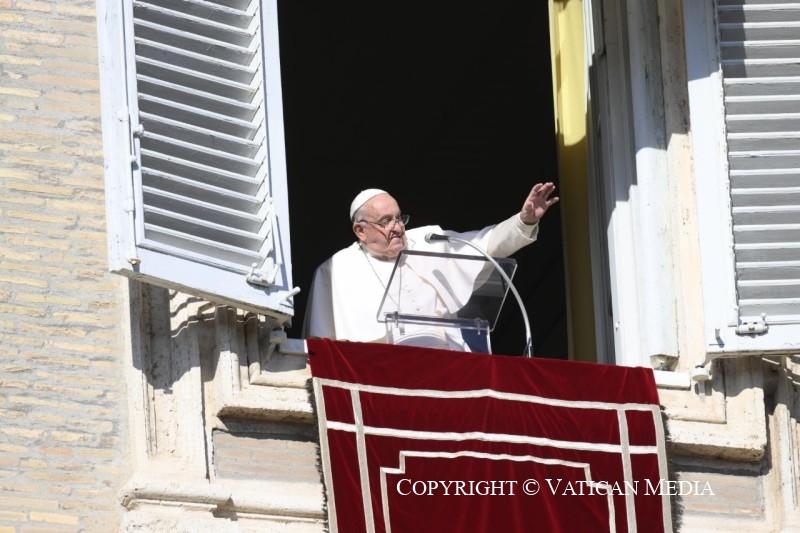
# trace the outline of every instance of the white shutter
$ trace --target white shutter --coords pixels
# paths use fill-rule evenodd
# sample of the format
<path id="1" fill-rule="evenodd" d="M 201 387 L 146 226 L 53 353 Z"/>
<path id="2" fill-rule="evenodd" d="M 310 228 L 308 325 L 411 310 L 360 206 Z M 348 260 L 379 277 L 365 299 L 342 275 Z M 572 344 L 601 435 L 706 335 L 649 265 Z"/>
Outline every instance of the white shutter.
<path id="1" fill-rule="evenodd" d="M 99 14 L 101 65 L 111 270 L 224 303 L 285 319 L 293 315 L 288 219 L 276 10 L 274 2 L 255 0 L 127 0 L 118 5 L 104 5 Z"/>
<path id="2" fill-rule="evenodd" d="M 760 332 L 766 322 L 767 330 L 774 325 L 800 323 L 800 4 L 790 3 L 719 0 L 717 6 L 719 45 L 724 91 L 737 299 L 739 315 L 739 333 Z"/>

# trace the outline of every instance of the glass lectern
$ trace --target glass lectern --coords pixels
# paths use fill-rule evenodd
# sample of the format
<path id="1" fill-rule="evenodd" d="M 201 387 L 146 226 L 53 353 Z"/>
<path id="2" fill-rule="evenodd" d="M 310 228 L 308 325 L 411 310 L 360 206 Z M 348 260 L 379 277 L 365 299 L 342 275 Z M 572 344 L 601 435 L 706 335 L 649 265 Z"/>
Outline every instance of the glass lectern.
<path id="1" fill-rule="evenodd" d="M 377 321 L 387 324 L 387 336 L 390 342 L 402 344 L 398 339 L 408 338 L 409 332 L 424 332 L 431 334 L 438 331 L 450 339 L 461 338 L 470 351 L 480 351 L 491 353 L 489 334 L 495 326 L 509 289 L 508 283 L 492 263 L 483 256 L 408 250 L 403 250 L 397 259 L 377 313 Z M 493 258 L 510 280 L 516 271 L 517 263 L 513 258 Z"/>

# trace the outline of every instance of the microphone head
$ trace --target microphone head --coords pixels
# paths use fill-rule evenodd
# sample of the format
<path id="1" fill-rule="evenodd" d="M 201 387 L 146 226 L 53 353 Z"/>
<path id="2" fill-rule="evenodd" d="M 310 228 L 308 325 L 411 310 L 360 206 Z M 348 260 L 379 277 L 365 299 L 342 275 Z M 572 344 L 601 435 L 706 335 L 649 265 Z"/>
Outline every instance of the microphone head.
<path id="1" fill-rule="evenodd" d="M 433 241 L 449 241 L 449 237 L 443 235 L 432 233 L 427 233 L 424 238 L 427 243 L 431 243 Z"/>

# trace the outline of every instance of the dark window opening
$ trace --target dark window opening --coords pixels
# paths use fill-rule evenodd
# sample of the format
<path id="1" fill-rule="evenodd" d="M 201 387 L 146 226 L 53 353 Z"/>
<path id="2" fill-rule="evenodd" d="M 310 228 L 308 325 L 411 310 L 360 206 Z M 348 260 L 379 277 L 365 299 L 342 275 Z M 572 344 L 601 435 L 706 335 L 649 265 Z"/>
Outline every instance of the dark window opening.
<path id="1" fill-rule="evenodd" d="M 410 227 L 434 223 L 458 231 L 477 229 L 502 220 L 517 211 L 531 186 L 538 181 L 558 182 L 552 94 L 547 3 L 522 0 L 406 2 L 388 5 L 375 2 L 327 2 L 320 0 L 278 1 L 294 284 L 303 290 L 295 298 L 295 316 L 286 333 L 299 339 L 312 272 L 325 259 L 354 240 L 348 219 L 349 202 L 363 188 L 376 187 L 390 191 L 411 219 Z M 538 241 L 513 255 L 519 264 L 514 281 L 528 311 L 536 356 L 567 358 L 566 302 L 559 203 L 543 219 Z M 493 353 L 516 355 L 524 353 L 524 323 L 514 296 L 510 293 L 492 337 Z"/>

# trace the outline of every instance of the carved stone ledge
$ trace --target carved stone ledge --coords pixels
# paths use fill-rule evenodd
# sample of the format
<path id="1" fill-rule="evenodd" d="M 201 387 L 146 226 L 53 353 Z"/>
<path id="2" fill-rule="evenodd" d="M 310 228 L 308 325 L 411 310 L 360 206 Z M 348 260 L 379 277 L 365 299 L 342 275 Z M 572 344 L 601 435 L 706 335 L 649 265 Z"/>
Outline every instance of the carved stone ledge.
<path id="1" fill-rule="evenodd" d="M 757 461 L 763 457 L 767 448 L 767 428 L 764 401 L 764 384 L 762 364 L 760 358 L 744 358 L 717 361 L 712 382 L 699 385 L 695 389 L 686 391 L 665 389 L 659 389 L 660 399 L 668 419 L 667 426 L 670 442 L 670 452 L 682 455 L 694 455 L 723 458 L 741 461 Z"/>
<path id="2" fill-rule="evenodd" d="M 273 482 L 268 483 L 246 482 L 221 483 L 202 481 L 160 479 L 139 475 L 129 481 L 120 493 L 120 501 L 129 511 L 122 531 L 141 531 L 177 533 L 176 531 L 218 531 L 229 532 L 260 531 L 323 532 L 325 517 L 321 484 L 296 482 L 287 483 Z"/>
<path id="3" fill-rule="evenodd" d="M 241 481 L 224 483 L 216 482 L 165 479 L 141 474 L 131 479 L 120 492 L 120 502 L 131 511 L 145 503 L 170 504 L 193 504 L 198 508 L 207 508 L 216 512 L 221 510 L 264 514 L 272 516 L 319 519 L 324 518 L 322 488 L 320 483 L 288 482 L 272 482 L 268 483 Z"/>
<path id="4" fill-rule="evenodd" d="M 217 411 L 217 417 L 254 418 L 275 421 L 313 423 L 313 410 L 306 390 L 292 387 L 276 387 L 256 386 L 250 387 L 228 397 Z"/>

